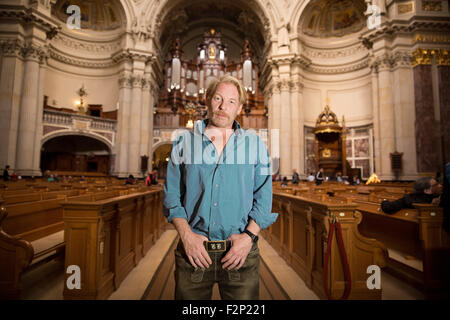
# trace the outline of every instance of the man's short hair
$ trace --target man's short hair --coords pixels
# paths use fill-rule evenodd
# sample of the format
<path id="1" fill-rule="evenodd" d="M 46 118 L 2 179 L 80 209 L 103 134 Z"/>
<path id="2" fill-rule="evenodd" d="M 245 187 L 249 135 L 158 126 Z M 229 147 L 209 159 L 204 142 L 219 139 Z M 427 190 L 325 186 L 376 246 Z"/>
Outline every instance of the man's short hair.
<path id="1" fill-rule="evenodd" d="M 417 180 L 414 185 L 414 192 L 417 193 L 423 193 L 424 191 L 425 190 L 430 188 L 431 186 L 431 180 L 434 178 L 430 177 L 424 177 Z"/>
<path id="2" fill-rule="evenodd" d="M 222 83 L 228 83 L 232 84 L 237 88 L 239 96 L 239 104 L 244 104 L 246 100 L 246 92 L 239 80 L 232 76 L 228 75 L 224 75 L 218 79 L 214 79 L 209 85 L 206 92 L 206 99 L 210 101 L 211 101 L 212 98 L 216 91 L 218 86 Z"/>

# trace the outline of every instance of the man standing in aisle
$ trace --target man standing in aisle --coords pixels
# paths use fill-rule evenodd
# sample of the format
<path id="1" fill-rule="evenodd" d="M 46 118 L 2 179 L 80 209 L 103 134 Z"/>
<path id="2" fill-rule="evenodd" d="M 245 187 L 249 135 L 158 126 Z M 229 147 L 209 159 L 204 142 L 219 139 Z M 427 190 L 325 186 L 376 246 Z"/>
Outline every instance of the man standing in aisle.
<path id="1" fill-rule="evenodd" d="M 175 299 L 211 299 L 213 286 L 217 281 L 222 299 L 259 299 L 259 250 L 257 245 L 258 233 L 275 222 L 278 215 L 271 213 L 272 199 L 272 185 L 269 154 L 265 145 L 256 134 L 242 129 L 235 119 L 239 114 L 246 99 L 245 90 L 236 78 L 229 76 L 224 76 L 209 85 L 206 95 L 209 114 L 208 119 L 196 122 L 193 131 L 186 131 L 175 140 L 167 170 L 167 176 L 164 186 L 163 211 L 169 222 L 173 223 L 180 237 L 180 241 L 175 252 Z"/>

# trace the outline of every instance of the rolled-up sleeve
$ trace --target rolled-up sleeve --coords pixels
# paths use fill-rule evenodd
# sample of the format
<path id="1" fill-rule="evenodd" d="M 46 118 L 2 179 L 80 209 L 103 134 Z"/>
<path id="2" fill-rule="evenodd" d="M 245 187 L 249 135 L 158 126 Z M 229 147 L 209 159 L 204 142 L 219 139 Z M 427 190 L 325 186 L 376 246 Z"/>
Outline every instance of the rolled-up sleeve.
<path id="1" fill-rule="evenodd" d="M 263 143 L 258 144 L 265 149 L 265 152 L 261 152 L 263 159 L 259 159 L 255 167 L 253 198 L 253 205 L 248 217 L 253 219 L 261 229 L 267 228 L 276 221 L 279 213 L 272 213 L 272 179 L 270 167 L 270 157 L 266 147 Z"/>
<path id="2" fill-rule="evenodd" d="M 182 136 L 172 144 L 171 156 L 168 163 L 166 178 L 163 189 L 164 194 L 163 207 L 163 213 L 170 223 L 175 218 L 183 218 L 187 219 L 187 214 L 182 202 L 185 192 L 182 176 L 182 168 L 183 164 L 180 160 L 182 157 Z"/>

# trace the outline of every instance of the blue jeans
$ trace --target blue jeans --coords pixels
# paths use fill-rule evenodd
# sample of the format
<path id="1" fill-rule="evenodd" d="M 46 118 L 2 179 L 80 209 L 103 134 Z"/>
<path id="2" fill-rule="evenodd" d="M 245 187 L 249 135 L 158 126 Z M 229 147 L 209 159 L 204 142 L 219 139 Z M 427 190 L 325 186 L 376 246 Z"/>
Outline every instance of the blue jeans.
<path id="1" fill-rule="evenodd" d="M 191 265 L 184 251 L 181 241 L 180 241 L 175 252 L 175 300 L 210 300 L 212 296 L 212 292 L 214 283 L 218 283 L 220 295 L 223 300 L 259 300 L 259 276 L 260 262 L 259 249 L 257 244 L 253 244 L 245 262 L 239 270 L 234 269 L 230 270 L 223 269 L 221 260 L 226 254 L 226 252 L 208 252 L 213 263 L 206 269 L 197 268 L 197 270 Z"/>

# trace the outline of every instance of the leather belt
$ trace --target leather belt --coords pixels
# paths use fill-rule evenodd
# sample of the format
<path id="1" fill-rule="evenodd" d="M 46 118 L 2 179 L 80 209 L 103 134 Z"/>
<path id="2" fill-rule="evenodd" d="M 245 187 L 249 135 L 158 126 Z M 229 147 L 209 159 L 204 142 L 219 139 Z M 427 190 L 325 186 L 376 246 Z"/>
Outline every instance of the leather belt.
<path id="1" fill-rule="evenodd" d="M 209 252 L 223 252 L 227 251 L 231 248 L 232 242 L 229 240 L 220 240 L 216 241 L 204 241 L 204 245 L 206 250 Z"/>

